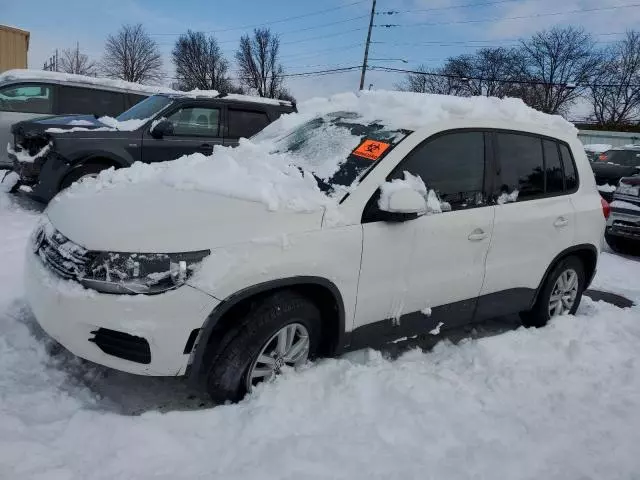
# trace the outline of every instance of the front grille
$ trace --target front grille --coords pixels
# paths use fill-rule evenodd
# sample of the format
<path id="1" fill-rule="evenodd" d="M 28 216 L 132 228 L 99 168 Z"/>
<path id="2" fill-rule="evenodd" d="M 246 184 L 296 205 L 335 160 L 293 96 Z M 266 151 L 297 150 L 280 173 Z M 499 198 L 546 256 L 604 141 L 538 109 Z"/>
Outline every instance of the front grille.
<path id="1" fill-rule="evenodd" d="M 45 265 L 52 271 L 62 278 L 78 280 L 84 277 L 87 266 L 91 259 L 90 252 L 78 245 L 72 242 L 63 235 L 48 225 L 42 225 L 34 234 L 34 249 Z"/>
<path id="2" fill-rule="evenodd" d="M 106 354 L 134 362 L 144 364 L 149 364 L 151 360 L 150 346 L 147 340 L 141 337 L 131 335 L 117 331 L 103 328 L 99 328 L 98 330 L 91 332 L 94 336 L 88 340 L 94 343 Z"/>

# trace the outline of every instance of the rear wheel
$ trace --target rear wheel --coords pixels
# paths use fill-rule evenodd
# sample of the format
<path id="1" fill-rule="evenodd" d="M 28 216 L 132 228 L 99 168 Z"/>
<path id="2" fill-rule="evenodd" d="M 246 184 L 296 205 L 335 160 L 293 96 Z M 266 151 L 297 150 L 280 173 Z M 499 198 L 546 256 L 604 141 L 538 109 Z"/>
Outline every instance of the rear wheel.
<path id="1" fill-rule="evenodd" d="M 228 400 L 239 401 L 257 385 L 278 375 L 285 366 L 300 367 L 316 354 L 320 342 L 321 328 L 321 314 L 316 305 L 303 296 L 291 291 L 281 291 L 263 299 L 254 305 L 224 336 L 214 347 L 216 351 L 212 357 L 211 366 L 207 376 L 207 391 L 215 402 L 222 403 Z"/>
<path id="2" fill-rule="evenodd" d="M 60 187 L 60 191 L 67 188 L 76 182 L 80 182 L 88 178 L 94 178 L 102 171 L 111 167 L 111 165 L 98 163 L 87 163 L 69 173 L 63 180 Z"/>
<path id="3" fill-rule="evenodd" d="M 585 280 L 584 265 L 579 258 L 571 256 L 560 261 L 550 273 L 542 287 L 532 311 L 521 313 L 522 322 L 525 326 L 540 327 L 545 326 L 552 317 L 568 314 L 575 314 L 579 305 L 585 286 Z"/>

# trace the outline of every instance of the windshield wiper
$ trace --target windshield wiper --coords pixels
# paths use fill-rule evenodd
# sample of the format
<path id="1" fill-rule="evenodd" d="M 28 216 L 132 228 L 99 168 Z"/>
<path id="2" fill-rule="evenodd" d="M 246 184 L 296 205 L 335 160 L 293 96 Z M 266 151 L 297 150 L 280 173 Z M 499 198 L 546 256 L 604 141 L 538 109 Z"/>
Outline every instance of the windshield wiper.
<path id="1" fill-rule="evenodd" d="M 321 178 L 313 172 L 305 170 L 299 166 L 295 166 L 303 175 L 310 174 L 313 176 L 316 181 L 317 184 L 321 191 L 325 192 L 331 192 L 333 189 L 332 185 L 327 182 Z"/>

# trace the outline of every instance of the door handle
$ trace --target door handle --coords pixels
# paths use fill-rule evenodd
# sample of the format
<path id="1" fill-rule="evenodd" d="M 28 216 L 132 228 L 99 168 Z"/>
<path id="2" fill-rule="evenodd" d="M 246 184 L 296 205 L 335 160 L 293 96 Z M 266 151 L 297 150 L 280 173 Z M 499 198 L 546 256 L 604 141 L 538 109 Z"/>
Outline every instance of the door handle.
<path id="1" fill-rule="evenodd" d="M 558 228 L 565 227 L 569 224 L 569 220 L 564 217 L 558 217 L 554 223 L 554 226 Z"/>
<path id="2" fill-rule="evenodd" d="M 467 238 L 471 241 L 480 241 L 485 239 L 488 235 L 485 231 L 480 228 L 476 228 Z"/>

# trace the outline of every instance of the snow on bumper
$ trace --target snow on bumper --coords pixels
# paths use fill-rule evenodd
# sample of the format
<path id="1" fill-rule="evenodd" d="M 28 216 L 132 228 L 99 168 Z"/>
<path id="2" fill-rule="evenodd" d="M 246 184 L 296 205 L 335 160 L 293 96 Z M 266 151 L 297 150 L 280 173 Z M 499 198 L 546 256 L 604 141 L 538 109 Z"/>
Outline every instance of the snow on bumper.
<path id="1" fill-rule="evenodd" d="M 134 374 L 165 376 L 181 375 L 185 373 L 190 355 L 182 353 L 192 330 L 201 328 L 207 317 L 219 301 L 191 287 L 185 286 L 167 293 L 150 296 L 126 296 L 102 294 L 85 289 L 78 284 L 60 279 L 48 271 L 35 254 L 27 253 L 25 273 L 25 287 L 28 302 L 39 324 L 52 337 L 75 355 L 99 364 Z M 94 343 L 89 340 L 100 327 L 144 338 L 150 344 L 151 362 L 144 364 L 124 359 L 105 353 Z"/>

